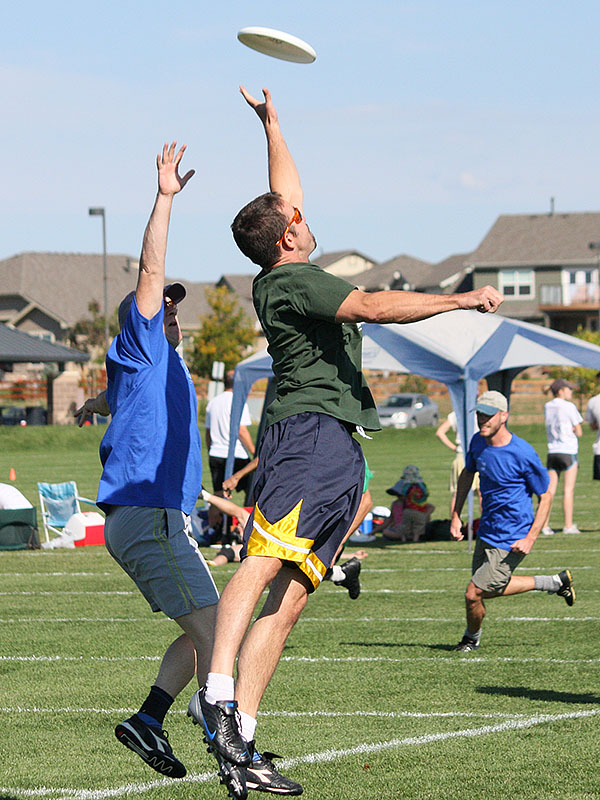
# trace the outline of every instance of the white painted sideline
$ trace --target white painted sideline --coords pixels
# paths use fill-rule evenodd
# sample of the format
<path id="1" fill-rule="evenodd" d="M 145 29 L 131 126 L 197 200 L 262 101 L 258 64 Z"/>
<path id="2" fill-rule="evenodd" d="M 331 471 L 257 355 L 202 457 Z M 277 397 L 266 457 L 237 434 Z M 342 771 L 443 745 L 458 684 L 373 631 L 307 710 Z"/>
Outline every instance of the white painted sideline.
<path id="1" fill-rule="evenodd" d="M 326 718 L 349 717 L 402 718 L 416 718 L 420 719 L 465 717 L 476 718 L 508 718 L 513 719 L 527 716 L 526 714 L 516 713 L 494 712 L 487 713 L 481 712 L 408 712 L 354 711 L 348 712 L 326 711 L 277 711 L 258 712 L 260 717 L 322 717 Z M 74 707 L 54 708 L 32 707 L 17 707 L 0 708 L 0 713 L 7 714 L 29 713 L 66 714 L 81 714 L 124 715 L 133 713 L 138 709 L 132 708 L 113 708 L 109 709 L 99 708 Z M 187 715 L 187 709 L 170 710 L 170 715 Z"/>
<path id="2" fill-rule="evenodd" d="M 58 617 L 54 618 L 44 617 L 0 618 L 0 624 L 16 624 L 31 623 L 35 624 L 66 623 L 141 623 L 172 622 L 168 618 L 163 616 L 156 619 L 149 616 L 141 618 L 128 618 Z M 377 622 L 424 622 L 455 623 L 464 619 L 458 608 L 456 617 L 446 618 L 421 616 L 411 617 L 401 617 L 397 616 L 383 617 L 367 616 L 352 619 L 344 616 L 336 617 L 300 617 L 298 624 L 305 623 L 345 623 L 353 625 L 360 622 L 372 623 Z M 600 617 L 591 616 L 579 617 L 567 616 L 547 617 L 525 617 L 511 616 L 505 617 L 499 616 L 494 618 L 494 622 L 575 622 L 598 621 Z"/>
<path id="3" fill-rule="evenodd" d="M 415 656 L 403 657 L 381 656 L 349 656 L 345 657 L 313 656 L 282 656 L 279 662 L 325 663 L 329 662 L 350 663 L 376 662 L 390 663 L 432 662 L 436 663 L 445 662 L 455 665 L 507 663 L 576 664 L 595 664 L 600 663 L 600 658 L 589 659 L 533 657 L 469 656 L 465 658 L 459 654 L 444 656 Z M 59 655 L 37 656 L 0 656 L 0 662 L 34 663 L 77 662 L 110 663 L 143 661 L 148 662 L 161 661 L 163 656 L 116 656 L 112 657 L 96 656 L 65 656 Z"/>
<path id="4" fill-rule="evenodd" d="M 559 722 L 564 720 L 588 718 L 600 714 L 600 708 L 553 715 L 548 714 L 516 719 L 507 720 L 498 724 L 447 732 L 434 733 L 416 737 L 400 738 L 382 742 L 366 743 L 354 747 L 341 749 L 330 749 L 316 753 L 311 753 L 296 758 L 284 759 L 280 764 L 281 768 L 288 770 L 301 764 L 324 763 L 356 755 L 365 755 L 401 747 L 419 746 L 453 739 L 468 738 L 530 728 L 538 725 Z M 136 784 L 128 784 L 117 787 L 93 790 L 44 787 L 32 789 L 21 789 L 13 787 L 0 787 L 0 794 L 10 795 L 16 798 L 30 798 L 51 797 L 55 800 L 103 800 L 128 794 L 139 794 L 154 789 L 168 786 L 173 787 L 172 781 L 164 779 Z M 182 783 L 202 783 L 217 777 L 213 771 L 189 775 L 178 782 Z"/>

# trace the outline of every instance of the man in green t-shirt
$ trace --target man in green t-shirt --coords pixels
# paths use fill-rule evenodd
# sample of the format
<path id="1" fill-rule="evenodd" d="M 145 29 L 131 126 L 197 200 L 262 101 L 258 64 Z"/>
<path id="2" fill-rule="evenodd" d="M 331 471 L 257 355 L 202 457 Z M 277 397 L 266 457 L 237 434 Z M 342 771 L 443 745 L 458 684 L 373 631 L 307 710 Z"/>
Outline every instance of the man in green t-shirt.
<path id="1" fill-rule="evenodd" d="M 215 643 L 207 686 L 194 696 L 189 711 L 205 727 L 207 744 L 216 756 L 238 766 L 249 788 L 260 788 L 277 794 L 300 794 L 302 788 L 280 774 L 254 750 L 254 736 L 258 706 L 280 657 L 284 644 L 312 592 L 316 589 L 343 543 L 359 505 L 364 477 L 364 463 L 360 446 L 350 434 L 380 429 L 374 402 L 361 371 L 361 337 L 356 322 L 407 323 L 459 308 L 495 312 L 503 298 L 492 286 L 459 295 L 439 295 L 393 291 L 366 293 L 308 263 L 317 243 L 302 213 L 303 194 L 297 169 L 285 142 L 269 92 L 264 90 L 264 102 L 259 102 L 242 87 L 242 94 L 264 125 L 267 140 L 270 192 L 255 199 L 239 212 L 232 225 L 234 238 L 242 252 L 261 268 L 253 284 L 253 303 L 267 339 L 277 383 L 277 396 L 269 408 L 266 433 L 261 444 L 255 487 L 255 509 L 246 526 L 242 564 L 226 586 L 219 603 Z M 246 635 L 258 599 L 269 584 L 269 595 L 257 620 Z M 233 668 L 239 651 L 238 675 L 234 693 Z"/>

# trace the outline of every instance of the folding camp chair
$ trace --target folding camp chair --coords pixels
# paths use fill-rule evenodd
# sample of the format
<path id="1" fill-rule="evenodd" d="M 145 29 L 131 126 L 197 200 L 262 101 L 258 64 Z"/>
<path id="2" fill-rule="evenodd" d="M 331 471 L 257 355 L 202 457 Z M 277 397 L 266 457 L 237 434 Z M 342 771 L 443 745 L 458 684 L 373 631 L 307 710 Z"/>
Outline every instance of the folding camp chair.
<path id="1" fill-rule="evenodd" d="M 38 482 L 39 499 L 46 542 L 50 541 L 49 530 L 58 535 L 62 534 L 65 526 L 73 514 L 81 513 L 80 501 L 96 506 L 94 501 L 78 495 L 77 484 L 73 481 L 62 483 L 53 484 Z"/>
<path id="2" fill-rule="evenodd" d="M 36 508 L 25 508 L 23 509 L 0 510 L 0 550 L 39 549 L 40 545 L 38 534 Z"/>

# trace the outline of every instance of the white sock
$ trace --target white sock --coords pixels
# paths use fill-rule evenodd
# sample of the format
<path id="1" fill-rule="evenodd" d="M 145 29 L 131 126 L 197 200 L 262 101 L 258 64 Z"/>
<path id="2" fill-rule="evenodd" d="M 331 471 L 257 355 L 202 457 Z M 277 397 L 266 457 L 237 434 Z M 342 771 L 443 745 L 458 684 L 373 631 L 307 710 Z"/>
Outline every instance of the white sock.
<path id="1" fill-rule="evenodd" d="M 546 591 L 550 593 L 556 593 L 561 587 L 562 583 L 558 574 L 551 576 L 534 576 L 534 589 L 540 591 Z"/>
<path id="2" fill-rule="evenodd" d="M 206 686 L 206 692 L 205 697 L 207 702 L 213 704 L 217 702 L 234 700 L 234 680 L 232 676 L 218 673 L 209 672 L 207 677 Z"/>
<path id="3" fill-rule="evenodd" d="M 336 564 L 332 568 L 331 581 L 335 582 L 344 580 L 345 574 L 340 566 Z"/>
<path id="4" fill-rule="evenodd" d="M 243 739 L 247 742 L 252 741 L 255 737 L 255 732 L 257 724 L 257 720 L 245 712 L 239 711 L 241 723 L 241 728 L 240 732 Z"/>

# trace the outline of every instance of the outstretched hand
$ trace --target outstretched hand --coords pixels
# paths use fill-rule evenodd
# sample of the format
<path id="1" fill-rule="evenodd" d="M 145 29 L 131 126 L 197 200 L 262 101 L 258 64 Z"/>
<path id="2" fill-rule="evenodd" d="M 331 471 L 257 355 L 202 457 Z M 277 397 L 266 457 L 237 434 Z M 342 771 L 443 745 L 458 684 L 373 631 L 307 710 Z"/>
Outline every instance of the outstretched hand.
<path id="1" fill-rule="evenodd" d="M 264 102 L 259 101 L 248 92 L 244 86 L 240 86 L 240 91 L 246 101 L 255 111 L 264 125 L 276 123 L 278 122 L 277 112 L 276 112 L 271 96 L 269 89 L 263 88 Z"/>
<path id="2" fill-rule="evenodd" d="M 459 309 L 476 310 L 482 313 L 495 313 L 504 300 L 504 297 L 493 287 L 488 285 L 480 289 L 474 290 L 456 295 L 459 301 Z"/>
<path id="3" fill-rule="evenodd" d="M 88 398 L 80 408 L 76 409 L 73 413 L 74 417 L 78 418 L 77 423 L 79 427 L 82 427 L 86 421 L 91 420 L 94 414 L 98 414 L 102 416 L 107 416 L 111 413 L 106 396 L 106 391 L 102 391 L 96 398 Z"/>
<path id="4" fill-rule="evenodd" d="M 189 180 L 194 174 L 196 170 L 190 170 L 181 178 L 179 174 L 179 165 L 186 149 L 186 145 L 182 146 L 179 151 L 175 154 L 177 142 L 175 140 L 170 146 L 166 142 L 163 147 L 162 154 L 157 155 L 158 182 L 160 194 L 167 195 L 173 195 L 181 191 Z"/>

